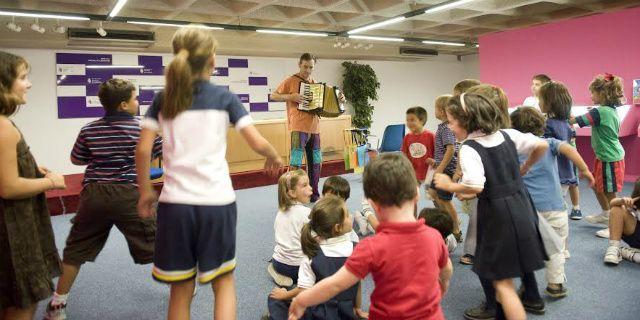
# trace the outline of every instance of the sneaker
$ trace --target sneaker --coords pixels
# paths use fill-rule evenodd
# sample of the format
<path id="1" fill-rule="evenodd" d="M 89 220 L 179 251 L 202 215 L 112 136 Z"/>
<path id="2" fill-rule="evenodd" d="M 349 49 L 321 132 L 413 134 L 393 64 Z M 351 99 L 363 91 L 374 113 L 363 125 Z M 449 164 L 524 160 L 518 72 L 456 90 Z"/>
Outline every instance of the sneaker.
<path id="1" fill-rule="evenodd" d="M 596 232 L 596 236 L 602 238 L 609 239 L 610 235 L 610 231 L 609 228 L 605 228 L 607 229 L 603 229 Z"/>
<path id="2" fill-rule="evenodd" d="M 585 220 L 590 223 L 595 224 L 603 224 L 608 225 L 609 219 L 609 217 L 601 213 L 600 214 L 594 215 L 590 215 L 585 217 Z"/>
<path id="3" fill-rule="evenodd" d="M 54 306 L 53 306 L 49 302 L 45 311 L 44 320 L 63 320 L 67 319 L 66 314 L 66 304 L 62 304 Z"/>
<path id="4" fill-rule="evenodd" d="M 545 306 L 544 300 L 541 299 L 537 301 L 530 301 L 522 300 L 522 303 L 525 310 L 527 312 L 538 315 L 544 315 L 546 311 Z"/>
<path id="5" fill-rule="evenodd" d="M 449 253 L 453 253 L 455 250 L 458 244 L 458 243 L 454 235 L 452 234 L 451 234 L 445 239 L 445 243 L 447 247 Z"/>
<path id="6" fill-rule="evenodd" d="M 565 259 L 569 259 L 571 256 L 569 251 L 565 249 L 563 252 Z"/>
<path id="7" fill-rule="evenodd" d="M 283 287 L 291 287 L 293 284 L 293 280 L 290 278 L 280 274 L 275 270 L 272 263 L 269 263 L 267 269 L 267 270 L 269 274 L 277 285 Z"/>
<path id="8" fill-rule="evenodd" d="M 487 309 L 485 301 L 479 305 L 465 310 L 464 314 L 464 318 L 470 320 L 491 320 L 495 319 L 495 310 Z"/>
<path id="9" fill-rule="evenodd" d="M 620 248 L 616 246 L 609 246 L 606 251 L 604 258 L 604 263 L 608 265 L 615 266 L 617 266 L 621 260 L 622 259 L 621 255 Z"/>
<path id="10" fill-rule="evenodd" d="M 580 209 L 572 209 L 570 213 L 570 219 L 575 220 L 581 220 L 583 218 L 582 213 Z"/>
<path id="11" fill-rule="evenodd" d="M 553 288 L 549 286 L 546 287 L 545 292 L 550 296 L 554 298 L 562 298 L 567 296 L 568 292 L 568 291 L 564 285 L 565 284 L 559 284 L 559 288 Z"/>
<path id="12" fill-rule="evenodd" d="M 366 218 L 361 211 L 356 211 L 354 214 L 354 218 L 357 225 L 357 229 L 356 230 L 361 236 L 365 236 L 369 234 L 367 226 L 368 226 L 368 222 Z"/>
<path id="13" fill-rule="evenodd" d="M 626 260 L 633 262 L 638 263 L 640 262 L 640 249 L 628 247 L 622 247 L 624 248 L 620 248 L 621 257 Z"/>

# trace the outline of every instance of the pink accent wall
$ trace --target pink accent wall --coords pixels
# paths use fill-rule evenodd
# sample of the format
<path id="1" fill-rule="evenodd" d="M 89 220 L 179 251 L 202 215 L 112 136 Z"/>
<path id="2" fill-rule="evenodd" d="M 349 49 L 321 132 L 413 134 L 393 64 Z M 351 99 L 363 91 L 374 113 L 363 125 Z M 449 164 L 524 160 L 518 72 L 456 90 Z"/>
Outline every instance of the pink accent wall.
<path id="1" fill-rule="evenodd" d="M 640 7 L 615 12 L 562 21 L 524 29 L 501 32 L 480 37 L 480 77 L 482 81 L 500 86 L 508 95 L 511 106 L 520 105 L 530 94 L 531 76 L 540 73 L 545 73 L 555 80 L 563 82 L 569 89 L 573 97 L 575 105 L 592 105 L 588 87 L 595 75 L 607 72 L 623 77 L 625 93 L 628 103 L 632 103 L 632 79 L 640 79 L 640 43 L 638 35 L 640 31 Z M 640 125 L 640 106 L 634 106 L 626 119 L 620 119 L 624 122 L 625 132 L 621 140 L 626 152 L 626 172 L 625 180 L 630 181 L 640 176 Z M 593 164 L 594 157 L 588 136 L 578 137 L 578 149 L 589 165 Z M 629 131 L 637 134 L 627 135 Z"/>
<path id="2" fill-rule="evenodd" d="M 585 105 L 592 104 L 588 87 L 595 74 L 607 72 L 620 76 L 624 79 L 625 93 L 631 103 L 632 80 L 640 78 L 640 7 L 616 12 L 596 15 L 553 23 L 524 29 L 501 32 L 479 37 L 480 51 L 480 76 L 482 81 L 502 87 L 508 95 L 512 106 L 521 104 L 525 98 L 531 95 L 530 87 L 532 75 L 544 73 L 568 86 L 576 105 Z"/>

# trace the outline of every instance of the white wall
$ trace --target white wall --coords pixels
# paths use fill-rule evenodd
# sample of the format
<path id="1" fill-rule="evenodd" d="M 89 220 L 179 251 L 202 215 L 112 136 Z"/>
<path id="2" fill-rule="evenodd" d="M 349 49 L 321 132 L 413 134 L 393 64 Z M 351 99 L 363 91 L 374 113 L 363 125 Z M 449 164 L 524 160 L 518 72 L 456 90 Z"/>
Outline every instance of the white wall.
<path id="1" fill-rule="evenodd" d="M 381 138 L 387 124 L 404 123 L 405 111 L 408 107 L 419 105 L 425 107 L 429 113 L 428 128 L 434 130 L 438 122 L 433 115 L 433 102 L 438 95 L 450 92 L 457 81 L 466 78 L 478 78 L 477 56 L 466 57 L 459 62 L 455 56 L 440 56 L 416 62 L 384 61 L 359 61 L 371 65 L 376 72 L 381 85 L 379 92 L 380 99 L 374 103 L 375 109 L 373 116 L 372 132 Z M 2 49 L 25 57 L 31 65 L 30 81 L 34 84 L 28 95 L 28 103 L 14 116 L 14 120 L 22 132 L 39 164 L 64 174 L 82 173 L 85 168 L 72 165 L 69 160 L 69 154 L 80 128 L 92 119 L 58 119 L 57 114 L 55 63 L 55 50 L 39 49 Z M 341 85 L 342 79 L 341 60 L 320 60 L 314 72 L 314 78 L 319 81 Z M 267 71 L 271 75 L 284 77 L 297 71 L 297 60 L 290 58 L 251 58 L 263 60 L 271 66 Z M 283 117 L 283 111 L 270 113 L 253 113 L 255 119 Z"/>

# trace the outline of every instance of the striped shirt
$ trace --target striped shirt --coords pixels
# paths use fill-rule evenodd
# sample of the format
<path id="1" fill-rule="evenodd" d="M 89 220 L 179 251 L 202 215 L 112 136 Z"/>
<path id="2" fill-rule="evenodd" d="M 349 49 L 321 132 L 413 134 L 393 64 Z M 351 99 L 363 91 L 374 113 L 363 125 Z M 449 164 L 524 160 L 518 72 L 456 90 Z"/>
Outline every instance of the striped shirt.
<path id="1" fill-rule="evenodd" d="M 449 175 L 453 175 L 455 171 L 457 164 L 458 144 L 456 143 L 456 139 L 454 133 L 448 128 L 448 124 L 445 122 L 441 122 L 438 126 L 435 137 L 435 151 L 434 155 L 436 164 L 436 166 L 440 165 L 441 161 L 443 160 L 447 145 L 454 145 L 454 153 L 449 164 L 445 168 L 443 172 Z"/>
<path id="2" fill-rule="evenodd" d="M 82 128 L 77 138 L 71 154 L 71 163 L 78 165 L 87 165 L 84 178 L 83 185 L 91 183 L 115 183 L 136 184 L 135 150 L 141 130 L 139 119 L 124 112 L 113 112 L 100 119 L 89 123 Z M 154 143 L 153 158 L 160 157 L 162 150 L 162 139 L 158 136 Z"/>

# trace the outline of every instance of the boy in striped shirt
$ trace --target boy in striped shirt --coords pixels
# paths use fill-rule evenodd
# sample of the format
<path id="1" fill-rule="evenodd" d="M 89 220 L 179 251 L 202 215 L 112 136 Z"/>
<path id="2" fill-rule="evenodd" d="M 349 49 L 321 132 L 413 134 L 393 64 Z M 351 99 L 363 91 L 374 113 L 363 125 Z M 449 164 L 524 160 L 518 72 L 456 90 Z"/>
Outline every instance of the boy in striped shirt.
<path id="1" fill-rule="evenodd" d="M 106 112 L 104 117 L 89 123 L 81 129 L 71 153 L 71 162 L 77 165 L 87 165 L 83 182 L 78 213 L 72 220 L 73 225 L 66 242 L 63 255 L 63 273 L 58 281 L 56 291 L 46 310 L 45 319 L 55 320 L 66 319 L 66 299 L 82 264 L 88 261 L 94 261 L 106 242 L 113 224 L 125 235 L 133 261 L 138 264 L 147 264 L 152 262 L 154 247 L 156 222 L 155 218 L 143 219 L 138 216 L 136 207 L 139 195 L 136 183 L 135 148 L 139 139 L 140 121 L 134 116 L 138 114 L 138 104 L 135 86 L 131 82 L 120 79 L 111 79 L 101 84 L 98 95 L 102 105 Z M 161 155 L 162 141 L 159 137 L 155 140 L 153 156 L 157 157 Z"/>

